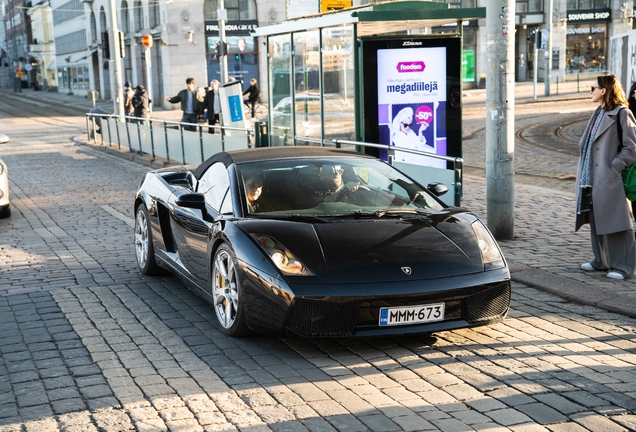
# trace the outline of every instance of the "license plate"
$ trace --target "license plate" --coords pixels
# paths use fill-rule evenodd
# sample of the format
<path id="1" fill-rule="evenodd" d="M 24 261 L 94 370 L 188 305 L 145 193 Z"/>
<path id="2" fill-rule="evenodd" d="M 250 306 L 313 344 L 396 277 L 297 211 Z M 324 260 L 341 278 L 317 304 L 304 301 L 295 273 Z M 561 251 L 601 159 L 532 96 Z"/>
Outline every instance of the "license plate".
<path id="1" fill-rule="evenodd" d="M 404 325 L 416 324 L 440 321 L 444 319 L 445 303 L 434 304 L 406 307 L 380 308 L 379 326 Z"/>

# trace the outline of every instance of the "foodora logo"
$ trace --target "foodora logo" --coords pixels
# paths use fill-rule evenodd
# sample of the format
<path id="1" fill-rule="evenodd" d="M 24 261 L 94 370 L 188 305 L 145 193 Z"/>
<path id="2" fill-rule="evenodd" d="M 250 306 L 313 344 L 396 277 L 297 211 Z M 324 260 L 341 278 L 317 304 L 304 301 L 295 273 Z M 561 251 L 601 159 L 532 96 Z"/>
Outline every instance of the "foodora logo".
<path id="1" fill-rule="evenodd" d="M 399 62 L 396 68 L 399 73 L 418 72 L 423 72 L 426 66 L 423 61 L 412 61 L 408 62 Z"/>

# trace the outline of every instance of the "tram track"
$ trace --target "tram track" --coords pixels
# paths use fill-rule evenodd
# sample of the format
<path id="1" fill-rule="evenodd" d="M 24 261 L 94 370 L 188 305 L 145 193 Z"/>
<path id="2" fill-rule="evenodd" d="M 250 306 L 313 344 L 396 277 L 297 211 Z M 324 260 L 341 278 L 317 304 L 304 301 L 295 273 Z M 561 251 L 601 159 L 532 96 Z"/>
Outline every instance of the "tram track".
<path id="1" fill-rule="evenodd" d="M 577 135 L 571 131 L 571 128 L 583 122 L 587 122 L 587 115 L 582 119 L 580 115 L 573 119 L 559 119 L 548 122 L 536 122 L 519 128 L 515 133 L 516 139 L 526 145 L 548 151 L 575 156 L 579 155 L 578 139 L 570 138 Z"/>

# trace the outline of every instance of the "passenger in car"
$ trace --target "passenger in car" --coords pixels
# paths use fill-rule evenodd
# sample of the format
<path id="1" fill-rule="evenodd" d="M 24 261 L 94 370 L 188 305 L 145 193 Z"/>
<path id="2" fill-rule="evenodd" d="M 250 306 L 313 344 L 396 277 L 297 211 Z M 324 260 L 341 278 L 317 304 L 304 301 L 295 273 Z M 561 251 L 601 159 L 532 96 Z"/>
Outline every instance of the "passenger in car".
<path id="1" fill-rule="evenodd" d="M 245 188 L 247 200 L 248 213 L 256 213 L 272 211 L 272 207 L 269 202 L 268 202 L 262 198 L 262 194 L 264 182 L 263 178 L 259 175 L 251 175 L 245 183 Z"/>

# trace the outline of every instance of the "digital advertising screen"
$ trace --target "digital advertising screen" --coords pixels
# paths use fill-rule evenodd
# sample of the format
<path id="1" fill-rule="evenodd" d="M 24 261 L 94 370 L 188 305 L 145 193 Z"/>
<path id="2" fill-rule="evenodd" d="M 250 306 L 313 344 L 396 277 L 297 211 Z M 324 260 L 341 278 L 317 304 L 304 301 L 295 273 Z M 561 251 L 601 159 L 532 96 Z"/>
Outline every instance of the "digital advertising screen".
<path id="1" fill-rule="evenodd" d="M 439 155 L 461 157 L 461 120 L 460 97 L 461 52 L 456 39 L 396 39 L 363 41 L 364 61 L 364 85 L 366 89 L 363 93 L 365 111 L 364 120 L 364 140 Z M 396 150 L 394 161 L 447 169 L 446 161 Z M 386 150 L 375 156 L 387 158 Z"/>

